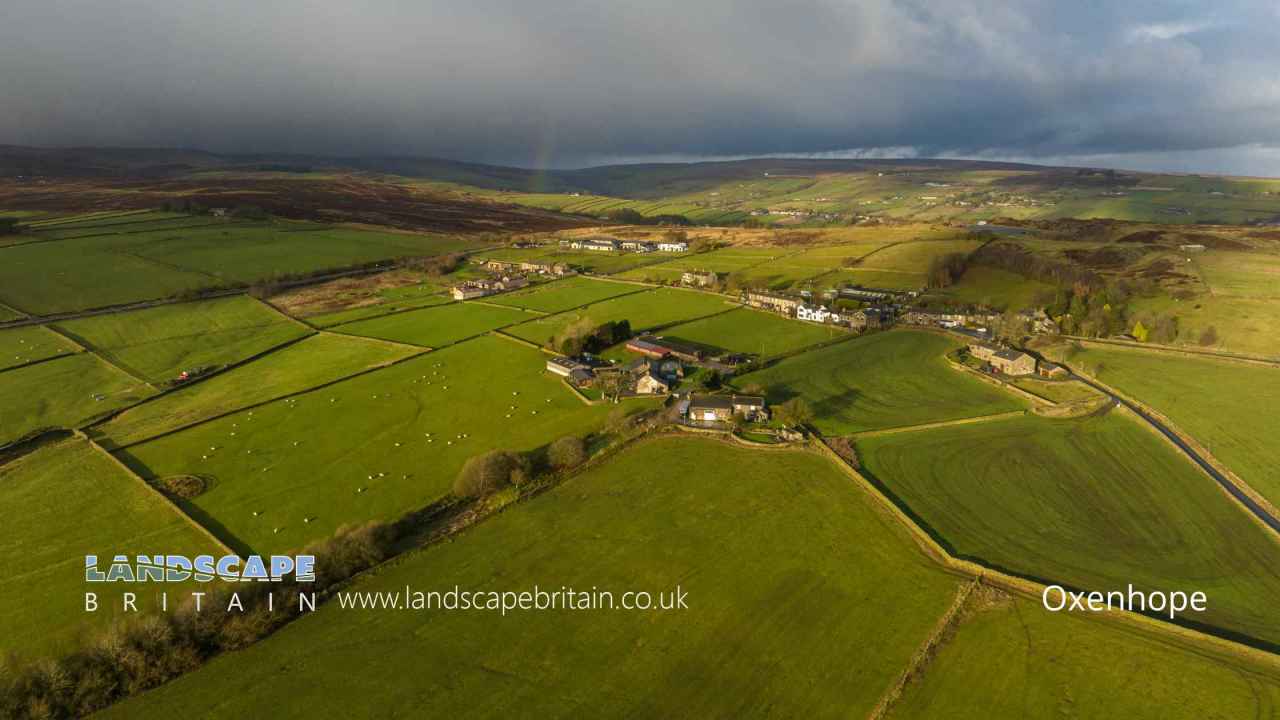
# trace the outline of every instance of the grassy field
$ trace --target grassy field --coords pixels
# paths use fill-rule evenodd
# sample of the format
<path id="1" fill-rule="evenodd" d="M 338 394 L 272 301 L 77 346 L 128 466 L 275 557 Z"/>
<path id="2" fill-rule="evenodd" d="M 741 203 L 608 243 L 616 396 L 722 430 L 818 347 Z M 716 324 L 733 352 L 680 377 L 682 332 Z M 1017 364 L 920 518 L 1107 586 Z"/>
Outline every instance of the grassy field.
<path id="1" fill-rule="evenodd" d="M 1280 590 L 1280 554 L 1275 540 L 1185 458 L 1133 418 L 1116 412 L 1072 421 L 1029 417 L 860 439 L 856 444 L 864 469 L 884 484 L 961 556 L 974 557 L 1021 574 L 1094 590 L 1124 590 L 1129 582 L 1142 589 L 1204 591 L 1209 598 L 1207 611 L 1185 617 L 1271 642 L 1280 642 L 1280 607 L 1270 601 Z"/>
<path id="2" fill-rule="evenodd" d="M 513 306 L 551 313 L 563 311 L 617 296 L 641 291 L 645 288 L 633 285 L 598 280 L 582 277 L 573 277 L 518 291 L 494 296 L 485 299 L 496 304 Z"/>
<path id="3" fill-rule="evenodd" d="M 436 236 L 360 230 L 284 221 L 249 223 L 208 223 L 199 227 L 149 229 L 145 222 L 126 232 L 109 224 L 121 219 L 101 221 L 106 234 L 92 232 L 94 225 L 78 230 L 79 237 L 0 248 L 0 302 L 37 315 L 148 300 L 206 287 L 253 282 L 286 274 L 308 272 L 412 255 L 440 254 L 464 248 L 466 241 Z"/>
<path id="4" fill-rule="evenodd" d="M 361 583 L 358 589 L 374 591 L 473 589 L 497 591 L 594 587 L 615 592 L 685 590 L 689 609 L 676 611 L 482 612 L 344 610 L 332 602 L 265 641 L 115 708 L 106 716 L 135 718 L 251 714 L 272 697 L 288 696 L 289 702 L 272 706 L 280 717 L 414 715 L 492 717 L 598 714 L 643 717 L 740 717 L 765 713 L 782 717 L 863 717 L 897 675 L 952 600 L 958 581 L 935 570 L 900 529 L 824 459 L 804 453 L 752 451 L 705 439 L 669 438 L 645 442 L 553 491 L 507 511 L 453 541 L 411 556 Z"/>
<path id="5" fill-rule="evenodd" d="M 1037 297 L 1053 290 L 1051 285 L 1024 277 L 1015 273 L 990 267 L 976 265 L 967 269 L 958 282 L 944 289 L 932 291 L 931 294 L 960 303 L 982 305 L 1001 311 L 1014 311 L 1037 307 Z"/>
<path id="6" fill-rule="evenodd" d="M 249 364 L 184 387 L 124 413 L 90 431 L 93 435 L 112 448 L 144 440 L 159 434 L 248 406 L 321 385 L 414 354 L 412 349 L 371 340 L 330 334 L 320 334 L 274 352 Z"/>
<path id="7" fill-rule="evenodd" d="M 1261 298 L 1280 299 L 1280 255 L 1261 253 L 1222 251 L 1215 250 L 1199 255 L 1190 256 L 1214 295 Z"/>
<path id="8" fill-rule="evenodd" d="M 734 382 L 739 389 L 756 383 L 765 387 L 771 405 L 799 396 L 806 400 L 815 414 L 814 425 L 826 434 L 835 435 L 999 413 L 1024 408 L 1024 403 L 1005 392 L 950 368 L 943 355 L 960 345 L 958 341 L 932 333 L 903 330 L 878 333 L 786 359 L 767 369 L 742 376 Z"/>
<path id="9" fill-rule="evenodd" d="M 585 317 L 598 324 L 610 321 L 628 320 L 633 330 L 640 331 L 726 311 L 733 307 L 726 298 L 705 293 L 661 288 L 648 292 L 638 293 L 599 302 L 573 311 L 531 320 L 505 330 L 509 334 L 536 343 L 545 344 L 553 336 L 569 325 Z"/>
<path id="10" fill-rule="evenodd" d="M 26 327 L 0 330 L 0 371 L 32 362 L 80 351 L 78 347 L 66 338 L 42 326 L 30 326 Z"/>
<path id="11" fill-rule="evenodd" d="M 533 449 L 568 434 L 585 434 L 601 425 L 611 406 L 586 406 L 557 379 L 545 372 L 545 356 L 539 351 L 503 338 L 483 337 L 288 400 L 278 401 L 130 448 L 123 456 L 146 477 L 193 473 L 213 479 L 213 487 L 193 501 L 196 510 L 257 551 L 282 551 L 328 535 L 342 523 L 394 517 L 426 505 L 447 493 L 464 460 L 492 448 Z"/>
<path id="12" fill-rule="evenodd" d="M 558 246 L 548 246 L 543 248 L 523 249 L 507 248 L 485 252 L 485 258 L 520 261 L 535 261 L 547 263 L 564 263 L 601 274 L 613 274 L 622 273 L 640 266 L 658 263 L 684 255 L 665 253 L 646 253 L 561 250 Z"/>
<path id="13" fill-rule="evenodd" d="M 1015 377 L 1007 379 L 1010 384 L 1036 395 L 1056 403 L 1067 403 L 1102 398 L 1102 394 L 1090 386 L 1075 380 L 1045 380 L 1032 377 Z"/>
<path id="14" fill-rule="evenodd" d="M 66 321 L 58 324 L 57 328 L 115 363 L 155 383 L 173 380 L 181 371 L 223 366 L 243 360 L 311 332 L 308 328 L 283 316 L 258 301 L 246 296 L 164 306 L 129 312 Z"/>
<path id="15" fill-rule="evenodd" d="M 130 405 L 155 394 L 155 390 L 136 379 L 110 366 L 92 354 L 82 353 L 0 373 L 0 447 L 38 430 L 78 427 L 93 419 Z"/>
<path id="16" fill-rule="evenodd" d="M 53 653 L 85 628 L 101 626 L 118 613 L 120 585 L 85 586 L 83 555 L 98 555 L 103 566 L 116 554 L 217 552 L 212 542 L 176 514 L 171 507 L 83 440 L 68 439 L 39 449 L 0 468 L 0 506 L 5 509 L 5 532 L 0 547 L 0 565 L 5 571 L 0 583 L 0 632 L 5 650 L 29 655 Z M 155 608 L 157 585 L 127 587 L 138 595 L 139 607 Z M 84 591 L 97 590 L 103 608 L 93 615 L 84 611 Z"/>
<path id="17" fill-rule="evenodd" d="M 888 717 L 903 719 L 932 717 L 960 720 L 986 720 L 990 718 L 1148 718 L 1152 720 L 1201 720 L 1205 718 L 1270 718 L 1280 703 L 1280 678 L 1243 660 L 1220 657 L 1170 644 L 1138 631 L 1069 616 L 1048 614 L 1035 602 L 1005 599 L 969 615 L 929 663 L 922 677 L 911 683 Z"/>
<path id="18" fill-rule="evenodd" d="M 427 347 L 441 347 L 505 326 L 521 322 L 535 315 L 517 308 L 500 307 L 477 302 L 462 302 L 392 314 L 342 325 L 338 330 L 343 333 L 377 338 Z"/>
<path id="19" fill-rule="evenodd" d="M 1199 357 L 1182 356 L 1134 349 L 1091 346 L 1071 355 L 1071 363 L 1096 374 L 1100 380 L 1144 402 L 1167 416 L 1179 427 L 1210 449 L 1211 453 L 1273 503 L 1280 505 L 1280 446 L 1274 441 L 1280 431 L 1280 368 L 1252 365 Z"/>
<path id="20" fill-rule="evenodd" d="M 24 314 L 17 311 L 5 305 L 0 304 L 0 322 L 6 322 L 24 317 Z"/>
<path id="21" fill-rule="evenodd" d="M 834 327 L 800 321 L 746 308 L 739 308 L 726 313 L 664 329 L 663 337 L 676 338 L 736 352 L 755 354 L 762 358 L 767 358 L 807 347 L 836 338 L 847 336 L 847 332 Z"/>

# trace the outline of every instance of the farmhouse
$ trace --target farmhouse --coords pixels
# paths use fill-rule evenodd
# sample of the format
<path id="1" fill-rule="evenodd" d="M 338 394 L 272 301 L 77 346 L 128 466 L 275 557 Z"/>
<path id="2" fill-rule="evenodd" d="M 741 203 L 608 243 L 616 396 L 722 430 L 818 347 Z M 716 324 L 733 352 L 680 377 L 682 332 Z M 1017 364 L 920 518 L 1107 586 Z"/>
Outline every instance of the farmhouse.
<path id="1" fill-rule="evenodd" d="M 1023 352 L 1012 349 L 1002 349 L 991 355 L 988 361 L 995 370 L 1004 374 L 1016 376 L 1033 374 L 1037 368 L 1035 358 Z"/>
<path id="2" fill-rule="evenodd" d="M 646 372 L 637 380 L 635 389 L 637 394 L 663 394 L 670 391 L 670 385 L 666 380 L 651 370 Z"/>
<path id="3" fill-rule="evenodd" d="M 452 296 L 455 300 L 465 300 L 482 297 L 493 293 L 491 290 L 477 282 L 465 282 L 454 286 L 451 290 Z"/>
<path id="4" fill-rule="evenodd" d="M 693 287 L 706 287 L 714 284 L 718 278 L 716 273 L 709 271 L 686 271 L 682 273 L 681 280 L 682 284 Z"/>
<path id="5" fill-rule="evenodd" d="M 453 286 L 451 295 L 457 300 L 466 300 L 524 287 L 528 285 L 528 281 L 526 277 L 515 275 L 504 275 L 499 277 L 469 281 Z"/>
<path id="6" fill-rule="evenodd" d="M 803 302 L 798 299 L 764 292 L 752 291 L 747 291 L 745 303 L 752 307 L 767 309 L 793 317 Z"/>
<path id="7" fill-rule="evenodd" d="M 657 247 L 659 251 L 666 252 L 687 252 L 689 248 L 689 243 L 682 241 L 663 241 L 658 243 Z"/>
<path id="8" fill-rule="evenodd" d="M 488 259 L 481 262 L 483 267 L 494 272 L 502 273 L 513 272 L 519 268 L 520 263 L 515 261 L 510 261 L 495 259 Z"/>
<path id="9" fill-rule="evenodd" d="M 881 327 L 882 323 L 882 312 L 877 308 L 867 308 L 858 310 L 848 315 L 848 320 L 850 327 L 860 330 L 877 329 Z"/>
<path id="10" fill-rule="evenodd" d="M 980 360 L 989 362 L 990 360 L 1000 349 L 990 344 L 983 342 L 975 342 L 968 345 L 969 352 L 974 357 Z"/>
<path id="11" fill-rule="evenodd" d="M 902 321 L 907 324 L 931 326 L 938 326 L 952 328 L 966 324 L 970 319 L 969 315 L 964 313 L 935 311 L 918 309 L 913 309 L 903 315 Z"/>
<path id="12" fill-rule="evenodd" d="M 733 395 L 695 395 L 691 396 L 686 414 L 690 420 L 706 422 L 726 422 L 735 415 L 741 416 L 749 420 L 766 419 L 767 415 L 764 398 L 757 396 Z"/>

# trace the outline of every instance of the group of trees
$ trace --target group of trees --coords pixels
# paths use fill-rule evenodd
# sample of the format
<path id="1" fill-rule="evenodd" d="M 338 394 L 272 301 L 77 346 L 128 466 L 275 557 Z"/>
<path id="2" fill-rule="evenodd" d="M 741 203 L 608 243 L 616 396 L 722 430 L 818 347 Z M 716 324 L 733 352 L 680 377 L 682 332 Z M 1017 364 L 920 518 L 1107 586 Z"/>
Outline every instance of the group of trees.
<path id="1" fill-rule="evenodd" d="M 938 289 L 948 287 L 958 280 L 965 272 L 968 262 L 968 256 L 964 253 L 950 253 L 945 255 L 935 256 L 931 261 L 927 276 L 927 286 L 932 289 Z"/>
<path id="2" fill-rule="evenodd" d="M 632 332 L 629 320 L 609 321 L 602 324 L 596 324 L 588 317 L 582 317 L 568 325 L 551 338 L 551 347 L 566 355 L 575 355 L 585 352 L 598 352 L 606 348 L 632 338 Z"/>
<path id="3" fill-rule="evenodd" d="M 83 639 L 75 649 L 57 659 L 11 665 L 0 665 L 0 718 L 56 718 L 85 717 L 123 698 L 157 686 L 194 669 L 218 653 L 245 648 L 303 613 L 298 598 L 301 593 L 318 595 L 392 555 L 398 535 L 395 524 L 371 523 L 362 526 L 344 527 L 327 540 L 310 545 L 301 552 L 317 558 L 315 583 L 297 583 L 292 577 L 273 583 L 218 583 L 209 587 L 198 611 L 192 599 L 170 612 L 127 617 L 95 636 Z M 275 597 L 268 607 L 268 595 Z"/>
<path id="4" fill-rule="evenodd" d="M 540 472 L 549 471 L 561 472 L 577 467 L 587 460 L 589 454 L 585 439 L 575 436 L 565 436 L 548 445 L 544 453 L 534 452 L 525 453 L 506 450 L 493 450 L 470 458 L 464 465 L 455 479 L 453 491 L 456 496 L 464 498 L 477 498 L 484 497 L 511 487 L 521 487 Z"/>
<path id="5" fill-rule="evenodd" d="M 454 273 L 463 263 L 466 257 L 459 253 L 451 253 L 446 255 L 414 259 L 407 264 L 411 267 L 434 277 L 438 277 Z"/>

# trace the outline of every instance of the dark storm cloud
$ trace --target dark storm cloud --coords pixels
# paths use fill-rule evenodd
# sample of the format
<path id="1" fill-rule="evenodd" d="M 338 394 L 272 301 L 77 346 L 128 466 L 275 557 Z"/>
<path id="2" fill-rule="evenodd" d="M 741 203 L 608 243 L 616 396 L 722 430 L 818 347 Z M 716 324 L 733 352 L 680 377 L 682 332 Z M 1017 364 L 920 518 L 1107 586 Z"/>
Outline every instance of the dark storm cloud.
<path id="1" fill-rule="evenodd" d="M 6 0 L 0 19 L 0 142 L 47 145 L 75 144 L 200 147 L 225 151 L 279 151 L 333 154 L 416 154 L 524 164 L 570 164 L 594 158 L 823 152 L 855 148 L 908 148 L 921 155 L 985 155 L 1029 158 L 1194 152 L 1247 145 L 1280 146 L 1279 11 L 1274 3 L 922 2 L 809 0 L 775 1 L 590 2 L 574 0 L 375 0 L 371 2 L 227 0 L 219 2 Z"/>

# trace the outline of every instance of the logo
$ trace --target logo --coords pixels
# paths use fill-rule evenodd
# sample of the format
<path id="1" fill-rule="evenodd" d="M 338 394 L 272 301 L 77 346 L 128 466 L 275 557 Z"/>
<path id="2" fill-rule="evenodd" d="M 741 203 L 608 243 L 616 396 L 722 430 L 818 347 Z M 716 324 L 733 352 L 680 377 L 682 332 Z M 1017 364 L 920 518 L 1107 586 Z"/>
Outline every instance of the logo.
<path id="1" fill-rule="evenodd" d="M 155 555 L 137 555 L 132 561 L 125 555 L 115 555 L 105 572 L 99 568 L 97 555 L 85 555 L 85 581 L 91 583 L 109 583 L 113 582 L 136 583 L 159 582 L 163 583 L 182 582 L 193 579 L 198 582 L 209 582 L 216 578 L 230 582 L 280 582 L 292 573 L 298 582 L 315 582 L 315 555 L 272 555 L 267 557 L 251 555 L 244 558 L 234 555 L 216 557 L 209 555 L 188 556 L 159 554 Z"/>

